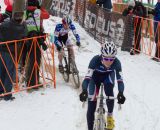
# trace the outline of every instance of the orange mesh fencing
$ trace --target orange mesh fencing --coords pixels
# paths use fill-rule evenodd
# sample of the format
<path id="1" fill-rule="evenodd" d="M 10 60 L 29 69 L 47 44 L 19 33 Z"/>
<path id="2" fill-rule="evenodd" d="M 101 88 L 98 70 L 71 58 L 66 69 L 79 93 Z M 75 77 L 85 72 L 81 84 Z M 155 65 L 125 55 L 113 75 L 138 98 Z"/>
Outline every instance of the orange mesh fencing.
<path id="1" fill-rule="evenodd" d="M 160 22 L 156 21 L 155 21 L 152 19 L 145 18 L 136 16 L 134 19 L 134 50 L 138 52 L 141 52 L 149 56 L 157 58 L 160 58 L 160 47 L 159 49 L 160 41 Z M 137 42 L 139 42 L 138 40 L 140 37 L 140 43 Z M 156 51 L 157 49 L 157 55 L 155 55 Z M 139 24 L 138 20 L 141 19 Z M 157 24 L 156 28 L 155 25 L 155 24 Z M 154 29 L 155 27 L 155 31 Z"/>
<path id="2" fill-rule="evenodd" d="M 7 90 L 7 86 L 5 86 L 5 77 L 2 76 L 2 72 L 1 71 L 0 82 L 0 88 L 1 92 L 3 90 L 0 95 L 0 97 L 6 95 L 15 93 L 30 89 L 35 88 L 42 86 L 44 87 L 48 84 L 53 84 L 54 88 L 56 88 L 55 66 L 54 59 L 54 45 L 50 42 L 49 37 L 50 36 L 46 35 L 44 36 L 40 36 L 18 40 L 4 42 L 0 42 L 0 46 L 2 50 L 1 52 L 0 50 L 0 63 L 2 67 L 3 65 L 4 71 L 3 75 L 6 75 L 10 78 L 6 79 L 10 81 L 7 82 L 11 82 L 12 86 L 12 90 L 10 91 Z M 12 70 L 13 75 L 7 67 L 6 61 L 9 59 L 11 60 L 14 67 Z M 48 49 L 44 51 L 43 48 L 43 44 L 41 47 L 40 42 L 42 39 L 46 39 L 44 43 Z M 6 54 L 10 57 L 7 59 L 2 55 Z M 3 51 L 2 47 L 3 48 L 5 49 Z M 26 83 L 26 85 L 22 84 Z M 43 40 L 41 43 L 42 44 Z M 14 52 L 13 50 L 14 47 Z"/>

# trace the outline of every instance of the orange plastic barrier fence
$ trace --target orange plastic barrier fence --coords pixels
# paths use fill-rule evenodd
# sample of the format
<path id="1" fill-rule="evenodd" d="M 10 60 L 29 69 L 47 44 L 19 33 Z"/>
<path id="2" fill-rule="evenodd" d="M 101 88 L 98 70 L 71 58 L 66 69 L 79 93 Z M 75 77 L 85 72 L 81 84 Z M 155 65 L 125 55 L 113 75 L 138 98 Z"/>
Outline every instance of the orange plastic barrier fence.
<path id="1" fill-rule="evenodd" d="M 160 47 L 159 49 L 160 43 L 160 22 L 152 20 L 153 19 L 149 19 L 136 16 L 134 19 L 134 50 L 137 52 L 141 52 L 149 56 L 151 56 L 157 58 L 157 59 L 160 58 Z M 158 54 L 155 54 L 156 53 Z"/>
<path id="2" fill-rule="evenodd" d="M 0 56 L 0 65 L 3 69 L 3 72 L 1 69 L 0 82 L 0 97 L 10 94 L 11 94 L 31 89 L 35 89 L 42 86 L 44 87 L 48 84 L 53 85 L 55 89 L 56 85 L 55 69 L 54 56 L 54 46 L 51 42 L 50 44 L 49 35 L 44 35 L 46 36 L 41 36 L 23 39 L 22 40 L 18 40 L 3 42 L 0 43 L 0 49 L 1 47 Z M 6 84 L 7 82 L 11 82 L 12 87 L 11 91 Z M 6 64 L 7 62 L 8 64 L 7 60 L 10 60 L 10 65 Z M 11 70 L 12 63 L 14 67 Z M 5 57 L 6 54 L 9 57 Z"/>

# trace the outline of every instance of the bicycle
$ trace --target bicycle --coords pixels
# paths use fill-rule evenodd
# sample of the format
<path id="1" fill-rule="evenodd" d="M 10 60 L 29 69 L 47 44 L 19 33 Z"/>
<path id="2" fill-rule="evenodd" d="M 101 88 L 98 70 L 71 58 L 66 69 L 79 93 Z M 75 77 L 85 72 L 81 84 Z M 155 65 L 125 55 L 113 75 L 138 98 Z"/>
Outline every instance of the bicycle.
<path id="1" fill-rule="evenodd" d="M 75 61 L 72 57 L 71 54 L 70 49 L 69 49 L 65 47 L 63 47 L 64 52 L 63 57 L 63 58 L 62 62 L 64 66 L 63 68 L 64 72 L 62 73 L 64 81 L 67 82 L 69 82 L 70 74 L 72 74 L 72 79 L 73 77 L 74 84 L 76 88 L 79 88 L 80 84 L 79 72 L 76 65 Z M 67 52 L 69 53 L 66 53 Z"/>
<path id="2" fill-rule="evenodd" d="M 113 130 L 111 129 L 107 129 L 106 127 L 105 110 L 103 101 L 104 99 L 109 100 L 115 100 L 118 98 L 111 96 L 104 97 L 103 94 L 104 88 L 103 90 L 104 86 L 105 85 L 101 84 L 100 89 L 101 89 L 100 94 L 101 95 L 96 98 L 99 99 L 99 105 L 96 106 L 98 106 L 95 113 L 95 117 L 93 130 Z M 119 106 L 119 109 L 121 109 L 121 106 Z"/>

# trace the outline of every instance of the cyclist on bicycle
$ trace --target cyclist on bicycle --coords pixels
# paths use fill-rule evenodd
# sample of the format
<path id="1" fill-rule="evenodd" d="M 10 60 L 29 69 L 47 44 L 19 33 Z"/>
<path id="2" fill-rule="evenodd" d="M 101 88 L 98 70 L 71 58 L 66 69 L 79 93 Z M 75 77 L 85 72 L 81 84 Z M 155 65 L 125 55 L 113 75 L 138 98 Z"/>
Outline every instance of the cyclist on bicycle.
<path id="1" fill-rule="evenodd" d="M 104 91 L 107 97 L 108 96 L 114 96 L 113 88 L 114 88 L 115 75 L 116 75 L 118 86 L 118 88 L 119 92 L 117 97 L 118 101 L 119 104 L 123 104 L 125 102 L 125 98 L 123 94 L 124 89 L 124 85 L 122 76 L 122 72 L 121 63 L 117 57 L 116 58 L 117 50 L 116 45 L 112 42 L 105 41 L 107 42 L 101 46 L 101 55 L 98 55 L 94 56 L 90 62 L 88 69 L 88 71 L 82 84 L 82 88 L 83 90 L 81 94 L 79 95 L 80 97 L 80 101 L 84 102 L 88 97 L 88 103 L 87 118 L 88 130 L 93 130 L 94 119 L 94 115 L 96 108 L 97 101 L 96 98 L 97 94 L 98 96 L 100 86 L 102 82 L 104 85 Z M 106 103 L 108 109 L 107 120 L 107 124 L 106 129 L 108 130 L 112 130 L 114 127 L 113 111 L 114 105 L 114 100 L 107 100 Z"/>
<path id="2" fill-rule="evenodd" d="M 55 28 L 54 35 L 55 35 L 54 39 L 54 43 L 56 47 L 58 52 L 59 66 L 59 72 L 62 73 L 64 72 L 62 63 L 63 55 L 63 51 L 62 46 L 64 45 L 69 49 L 73 59 L 73 61 L 75 57 L 74 56 L 73 44 L 71 42 L 68 36 L 69 31 L 72 30 L 73 33 L 75 37 L 77 42 L 76 41 L 77 46 L 80 46 L 80 38 L 76 31 L 76 29 L 69 16 L 65 16 L 62 20 L 62 24 L 57 24 Z"/>

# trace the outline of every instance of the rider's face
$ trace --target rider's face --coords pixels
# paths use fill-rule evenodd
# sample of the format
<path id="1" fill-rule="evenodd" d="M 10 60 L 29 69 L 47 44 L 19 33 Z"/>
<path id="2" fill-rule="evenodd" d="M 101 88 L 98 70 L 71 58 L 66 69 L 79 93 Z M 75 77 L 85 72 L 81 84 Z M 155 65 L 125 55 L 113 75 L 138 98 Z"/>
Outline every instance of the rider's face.
<path id="1" fill-rule="evenodd" d="M 66 23 L 67 24 L 63 24 L 64 28 L 64 29 L 68 29 L 69 27 L 70 26 Z"/>
<path id="2" fill-rule="evenodd" d="M 103 66 L 104 64 L 106 68 L 107 66 L 107 68 L 111 66 L 113 63 L 115 59 L 115 57 L 103 57 L 102 55 L 102 60 Z"/>

